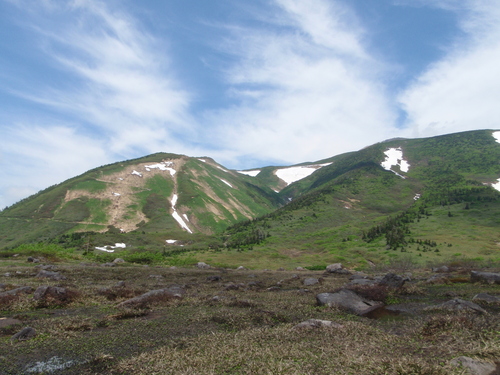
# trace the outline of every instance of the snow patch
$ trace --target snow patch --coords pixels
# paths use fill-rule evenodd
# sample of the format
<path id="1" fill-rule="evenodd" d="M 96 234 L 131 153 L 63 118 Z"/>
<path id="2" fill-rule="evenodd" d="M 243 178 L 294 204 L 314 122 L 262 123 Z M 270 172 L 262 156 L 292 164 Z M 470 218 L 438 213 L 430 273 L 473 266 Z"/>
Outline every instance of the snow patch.
<path id="1" fill-rule="evenodd" d="M 197 159 L 199 160 L 205 163 L 206 163 L 206 160 L 202 159 Z"/>
<path id="2" fill-rule="evenodd" d="M 150 165 L 145 166 L 146 170 L 149 171 L 152 169 L 158 169 L 164 171 L 169 171 L 172 177 L 173 176 L 174 176 L 176 172 L 176 171 L 173 167 L 172 169 L 173 162 L 160 162 L 162 163 L 158 163 Z"/>
<path id="3" fill-rule="evenodd" d="M 95 247 L 96 250 L 105 251 L 103 252 L 113 253 L 114 251 L 115 250 L 111 250 L 107 248 L 107 246 L 105 247 Z"/>
<path id="4" fill-rule="evenodd" d="M 121 196 L 121 194 L 119 193 L 113 192 L 113 194 L 112 192 L 113 196 Z"/>
<path id="5" fill-rule="evenodd" d="M 220 179 L 220 181 L 221 181 L 230 187 L 233 188 L 233 187 L 230 183 L 223 179 Z"/>
<path id="6" fill-rule="evenodd" d="M 165 241 L 169 244 L 173 244 L 177 242 L 177 240 L 174 240 L 170 239 Z"/>
<path id="7" fill-rule="evenodd" d="M 217 168 L 225 172 L 229 172 L 227 170 L 219 166 L 217 166 Z"/>
<path id="8" fill-rule="evenodd" d="M 117 248 L 126 248 L 126 244 L 124 243 L 116 243 L 114 247 Z"/>
<path id="9" fill-rule="evenodd" d="M 408 172 L 410 165 L 407 161 L 403 159 L 403 152 L 401 148 L 390 148 L 384 152 L 386 159 L 380 164 L 383 168 L 394 173 L 403 179 L 407 178 L 396 172 L 391 169 L 392 166 L 398 166 L 402 172 Z"/>
<path id="10" fill-rule="evenodd" d="M 259 169 L 255 170 L 243 171 L 238 171 L 236 172 L 242 174 L 247 175 L 253 177 L 255 177 L 262 171 Z"/>
<path id="11" fill-rule="evenodd" d="M 139 172 L 135 170 L 132 170 L 134 171 L 130 174 L 134 175 L 138 175 L 136 176 L 142 177 L 142 174 Z"/>
<path id="12" fill-rule="evenodd" d="M 183 216 L 187 222 L 189 222 L 189 218 L 188 218 L 187 214 L 183 214 Z"/>
<path id="13" fill-rule="evenodd" d="M 416 194 L 413 199 L 416 200 L 420 199 L 421 195 L 422 194 Z"/>
<path id="14" fill-rule="evenodd" d="M 495 189 L 495 190 L 500 191 L 500 178 L 499 178 L 496 183 L 490 185 Z"/>
<path id="15" fill-rule="evenodd" d="M 492 136 L 495 138 L 496 142 L 500 143 L 500 131 L 496 131 L 492 133 Z"/>
<path id="16" fill-rule="evenodd" d="M 277 169 L 275 172 L 276 176 L 287 183 L 287 185 L 307 177 L 313 173 L 317 170 L 323 167 L 332 164 L 330 163 L 323 164 L 319 164 L 313 165 L 292 167 L 280 169 Z"/>
<path id="17" fill-rule="evenodd" d="M 173 211 L 172 216 L 178 223 L 182 228 L 186 230 L 191 234 L 193 233 L 189 228 L 182 218 L 177 212 L 175 207 L 178 199 L 178 195 L 176 194 L 174 194 L 171 201 L 172 209 Z"/>

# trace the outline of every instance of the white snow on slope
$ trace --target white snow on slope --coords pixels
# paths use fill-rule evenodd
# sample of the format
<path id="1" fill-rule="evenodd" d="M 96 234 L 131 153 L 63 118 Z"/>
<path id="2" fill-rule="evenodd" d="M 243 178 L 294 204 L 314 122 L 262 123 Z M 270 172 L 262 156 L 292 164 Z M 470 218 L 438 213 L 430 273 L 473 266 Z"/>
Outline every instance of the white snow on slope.
<path id="1" fill-rule="evenodd" d="M 114 249 L 119 248 L 126 248 L 126 244 L 124 243 L 116 243 L 115 246 L 109 246 L 109 245 L 102 247 L 95 247 L 95 249 L 102 251 L 108 252 L 110 253 L 114 252 Z"/>
<path id="2" fill-rule="evenodd" d="M 496 131 L 492 133 L 492 136 L 495 138 L 496 142 L 500 143 L 500 131 Z"/>
<path id="3" fill-rule="evenodd" d="M 173 244 L 177 242 L 177 240 L 170 239 L 165 241 L 169 244 Z"/>
<path id="4" fill-rule="evenodd" d="M 500 179 L 498 179 L 497 182 L 491 185 L 495 190 L 500 191 Z"/>
<path id="5" fill-rule="evenodd" d="M 174 194 L 172 198 L 171 203 L 173 211 L 172 215 L 174 219 L 178 222 L 181 227 L 186 230 L 190 233 L 192 234 L 193 233 L 189 228 L 182 218 L 177 212 L 175 207 L 178 199 L 178 195 L 176 194 Z"/>
<path id="6" fill-rule="evenodd" d="M 394 173 L 403 179 L 407 177 L 405 177 L 396 172 L 391 169 L 392 166 L 398 166 L 402 172 L 408 172 L 410 165 L 407 161 L 403 159 L 403 152 L 401 148 L 391 148 L 384 152 L 385 156 L 386 154 L 386 159 L 380 165 L 385 169 Z"/>
<path id="7" fill-rule="evenodd" d="M 158 163 L 150 165 L 145 166 L 146 170 L 149 171 L 152 169 L 159 169 L 163 171 L 169 171 L 172 176 L 174 176 L 176 172 L 176 170 L 170 166 L 174 165 L 173 164 L 173 162 L 160 162 L 162 163 Z"/>
<path id="8" fill-rule="evenodd" d="M 276 176 L 287 183 L 288 185 L 294 182 L 302 179 L 310 175 L 317 170 L 323 167 L 332 164 L 330 163 L 326 163 L 324 164 L 319 164 L 313 165 L 292 167 L 280 169 L 277 169 L 275 172 Z"/>
<path id="9" fill-rule="evenodd" d="M 138 175 L 136 176 L 142 177 L 142 174 L 139 172 L 135 170 L 132 170 L 134 171 L 130 174 L 134 175 Z"/>
<path id="10" fill-rule="evenodd" d="M 223 179 L 220 179 L 220 181 L 221 181 L 230 187 L 233 188 L 233 187 L 230 183 Z"/>
<path id="11" fill-rule="evenodd" d="M 229 172 L 227 170 L 219 166 L 217 166 L 217 168 L 225 172 Z"/>
<path id="12" fill-rule="evenodd" d="M 243 171 L 238 171 L 236 172 L 242 174 L 247 175 L 253 177 L 255 177 L 262 171 L 259 169 L 255 170 Z"/>

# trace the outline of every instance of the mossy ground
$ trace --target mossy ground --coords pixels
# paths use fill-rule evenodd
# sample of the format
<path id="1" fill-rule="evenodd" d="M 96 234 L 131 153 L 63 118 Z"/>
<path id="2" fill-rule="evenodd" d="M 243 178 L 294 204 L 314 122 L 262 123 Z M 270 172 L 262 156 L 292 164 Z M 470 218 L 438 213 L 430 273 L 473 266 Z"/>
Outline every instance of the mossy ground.
<path id="1" fill-rule="evenodd" d="M 173 269 L 163 266 L 146 266 L 127 264 L 108 268 L 98 264 L 60 262 L 54 263 L 67 280 L 57 282 L 37 279 L 35 266 L 21 259 L 8 258 L 0 262 L 0 282 L 7 289 L 22 286 L 58 285 L 76 291 L 75 298 L 68 304 L 61 306 L 42 306 L 34 301 L 30 293 L 1 306 L 1 316 L 18 318 L 23 324 L 0 331 L 0 366 L 2 374 L 18 374 L 28 370 L 36 364 L 57 357 L 62 361 L 79 363 L 60 371 L 65 374 L 166 374 L 329 374 L 460 374 L 464 371 L 450 367 L 450 359 L 464 355 L 492 362 L 500 357 L 500 320 L 497 306 L 484 306 L 492 313 L 483 316 L 437 312 L 398 316 L 397 319 L 375 320 L 356 316 L 334 309 L 316 306 L 316 293 L 333 291 L 347 282 L 347 276 L 325 274 L 321 271 L 279 271 L 219 269 L 202 270 L 191 268 Z M 462 265 L 454 275 L 458 282 L 444 285 L 428 285 L 420 282 L 431 273 L 423 268 L 413 270 L 415 280 L 407 289 L 392 293 L 386 298 L 386 303 L 428 304 L 449 300 L 451 295 L 470 300 L 477 292 L 500 294 L 500 287 L 466 282 L 469 270 Z M 118 303 L 132 296 L 173 285 L 180 285 L 187 291 L 183 299 L 160 302 L 137 309 L 119 308 Z M 293 328 L 297 323 L 312 318 L 335 321 L 343 325 L 342 329 L 329 328 L 308 330 L 297 330 Z M 9 338 L 23 326 L 30 326 L 38 330 L 35 339 L 12 343 Z M 308 277 L 323 278 L 320 284 L 304 287 L 303 280 Z M 220 281 L 208 281 L 209 276 L 221 276 Z M 125 281 L 125 287 L 115 287 L 118 281 Z M 267 290 L 279 284 L 279 291 Z M 238 288 L 230 286 L 235 284 L 244 284 Z"/>

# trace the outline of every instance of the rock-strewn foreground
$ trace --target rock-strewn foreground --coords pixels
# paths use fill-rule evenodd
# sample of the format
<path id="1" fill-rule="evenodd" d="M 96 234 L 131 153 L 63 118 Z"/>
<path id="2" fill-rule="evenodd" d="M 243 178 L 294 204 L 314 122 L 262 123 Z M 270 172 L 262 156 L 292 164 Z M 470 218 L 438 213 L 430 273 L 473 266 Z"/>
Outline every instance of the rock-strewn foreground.
<path id="1" fill-rule="evenodd" d="M 500 344 L 499 290 L 491 277 L 499 270 L 475 270 L 491 274 L 484 280 L 477 280 L 471 270 L 457 267 L 443 271 L 419 270 L 404 274 L 396 270 L 362 273 L 347 269 L 342 272 L 297 270 L 270 271 L 206 268 L 177 269 L 120 264 L 110 268 L 95 264 L 57 264 L 51 269 L 58 277 L 42 277 L 35 265 L 5 261 L 0 266 L 0 374 L 41 373 L 88 374 L 100 373 L 119 374 L 219 374 L 223 373 L 248 374 L 491 374 L 499 372 Z"/>

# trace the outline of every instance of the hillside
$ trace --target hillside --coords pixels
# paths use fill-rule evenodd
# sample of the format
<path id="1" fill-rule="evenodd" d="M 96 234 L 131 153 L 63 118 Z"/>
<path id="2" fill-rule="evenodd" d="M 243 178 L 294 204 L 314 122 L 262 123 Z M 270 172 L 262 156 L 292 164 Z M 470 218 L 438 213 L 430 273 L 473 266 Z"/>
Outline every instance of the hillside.
<path id="1" fill-rule="evenodd" d="M 400 139 L 379 143 L 357 152 L 337 156 L 332 160 L 332 164 L 282 190 L 279 194 L 292 201 L 287 205 L 258 219 L 234 225 L 226 231 L 226 241 L 229 246 L 250 249 L 261 256 L 296 258 L 311 264 L 323 264 L 336 261 L 358 264 L 376 264 L 403 255 L 410 255 L 425 259 L 470 256 L 480 259 L 499 259 L 500 239 L 497 229 L 500 223 L 500 205 L 496 182 L 500 176 L 500 145 L 496 137 L 500 133 L 491 131 L 474 131 L 424 139 Z M 252 260 L 242 258 L 240 262 Z"/>
<path id="2" fill-rule="evenodd" d="M 286 167 L 271 166 L 245 171 L 229 170 L 207 157 L 198 158 L 162 153 L 98 168 L 45 190 L 16 204 L 0 213 L 0 247 L 13 248 L 21 243 L 45 241 L 81 248 L 126 243 L 128 248 L 165 252 L 165 243 L 174 246 L 176 254 L 209 249 L 207 254 L 197 253 L 197 259 L 221 264 L 246 263 L 265 268 L 277 260 L 287 259 L 291 266 L 303 264 L 323 266 L 327 262 L 341 261 L 363 266 L 387 262 L 405 255 L 419 257 L 422 261 L 450 257 L 470 256 L 479 259 L 498 259 L 500 212 L 498 185 L 500 174 L 500 131 L 482 130 L 422 139 L 393 139 L 328 159 Z"/>
<path id="3" fill-rule="evenodd" d="M 144 233 L 161 232 L 174 238 L 183 238 L 194 233 L 209 235 L 223 230 L 230 224 L 270 212 L 282 203 L 277 194 L 258 180 L 226 169 L 209 158 L 193 158 L 179 155 L 159 153 L 142 158 L 113 164 L 95 169 L 40 192 L 0 212 L 0 246 L 11 246 L 23 242 L 38 241 L 66 233 L 116 231 L 126 233 L 137 231 Z"/>

